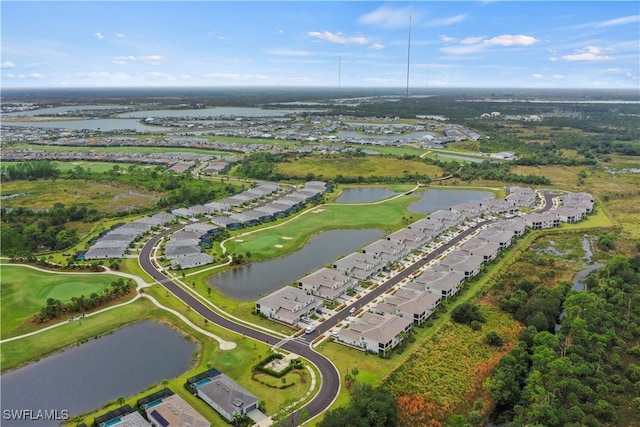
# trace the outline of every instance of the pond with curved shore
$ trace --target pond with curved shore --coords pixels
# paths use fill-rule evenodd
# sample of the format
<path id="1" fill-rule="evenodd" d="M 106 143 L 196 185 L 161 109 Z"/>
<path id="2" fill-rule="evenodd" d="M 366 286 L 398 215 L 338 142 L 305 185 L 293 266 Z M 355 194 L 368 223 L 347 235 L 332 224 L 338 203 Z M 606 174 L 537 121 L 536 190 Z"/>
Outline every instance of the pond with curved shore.
<path id="1" fill-rule="evenodd" d="M 247 301 L 256 300 L 290 283 L 343 256 L 355 251 L 384 236 L 384 231 L 377 229 L 337 229 L 323 232 L 311 238 L 303 248 L 286 256 L 263 262 L 252 263 L 229 271 L 211 276 L 208 280 L 209 285 L 219 290 L 230 298 Z"/>
<path id="2" fill-rule="evenodd" d="M 69 417 L 98 409 L 108 402 L 116 400 L 119 396 L 130 396 L 166 379 L 174 378 L 190 369 L 192 356 L 198 345 L 168 325 L 151 321 L 142 321 L 122 328 L 112 333 L 71 348 L 1 376 L 2 388 L 2 399 L 0 404 L 3 415 L 9 411 L 33 410 L 33 418 L 40 411 L 49 411 L 49 415 L 62 417 L 66 410 Z M 62 420 L 2 420 L 13 427 L 58 425 Z"/>
<path id="3" fill-rule="evenodd" d="M 456 190 L 434 189 L 429 189 L 424 191 L 416 192 L 413 194 L 421 197 L 421 199 L 409 205 L 407 209 L 412 213 L 419 214 L 428 214 L 441 209 L 448 209 L 453 206 L 464 203 L 475 203 L 490 200 L 495 198 L 494 194 L 488 191 L 472 190 Z"/>

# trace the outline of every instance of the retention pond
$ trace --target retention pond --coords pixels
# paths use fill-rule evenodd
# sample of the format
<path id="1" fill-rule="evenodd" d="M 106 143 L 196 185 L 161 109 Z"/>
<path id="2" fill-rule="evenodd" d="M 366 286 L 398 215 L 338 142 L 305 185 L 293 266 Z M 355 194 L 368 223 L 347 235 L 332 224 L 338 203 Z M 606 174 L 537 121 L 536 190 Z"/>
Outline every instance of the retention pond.
<path id="1" fill-rule="evenodd" d="M 264 262 L 253 263 L 209 278 L 209 285 L 218 289 L 226 295 L 235 299 L 248 301 L 257 299 L 289 284 L 299 278 L 343 256 L 353 252 L 384 235 L 383 230 L 373 229 L 339 229 L 324 232 L 312 237 L 303 248 L 289 255 Z"/>
<path id="2" fill-rule="evenodd" d="M 61 417 L 66 413 L 70 417 L 100 408 L 104 404 L 121 396 L 130 396 L 156 383 L 175 377 L 189 369 L 193 353 L 196 349 L 196 343 L 186 340 L 184 336 L 165 324 L 149 321 L 143 321 L 125 327 L 113 333 L 66 350 L 1 376 L 2 394 L 1 407 L 3 415 L 2 425 L 21 426 L 48 426 L 57 425 L 62 421 L 49 419 L 32 419 L 46 414 Z M 12 410 L 14 414 L 22 413 L 28 420 L 6 419 Z"/>

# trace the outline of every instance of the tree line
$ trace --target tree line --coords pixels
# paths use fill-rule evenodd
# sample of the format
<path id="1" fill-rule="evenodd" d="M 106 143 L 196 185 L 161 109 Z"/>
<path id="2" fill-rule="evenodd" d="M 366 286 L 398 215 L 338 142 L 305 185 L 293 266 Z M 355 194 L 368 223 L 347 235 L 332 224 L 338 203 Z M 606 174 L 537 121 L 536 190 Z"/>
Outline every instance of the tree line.
<path id="1" fill-rule="evenodd" d="M 88 298 L 83 295 L 71 298 L 70 302 L 64 303 L 58 299 L 48 298 L 46 304 L 34 318 L 35 323 L 43 323 L 64 316 L 77 313 L 83 313 L 89 311 L 106 304 L 121 297 L 128 295 L 133 287 L 134 283 L 130 278 L 127 282 L 122 278 L 112 282 L 109 288 L 104 289 L 102 293 L 91 293 Z"/>
<path id="2" fill-rule="evenodd" d="M 640 398 L 636 397 L 640 391 L 640 291 L 640 254 L 630 258 L 617 254 L 609 260 L 606 265 L 590 275 L 585 281 L 586 289 L 582 291 L 570 291 L 562 307 L 566 314 L 556 335 L 546 330 L 539 331 L 534 324 L 522 333 L 520 341 L 510 353 L 502 358 L 487 384 L 496 403 L 494 418 L 499 423 L 509 423 L 514 426 L 535 425 L 555 426 L 572 425 L 598 426 L 604 424 L 623 423 L 640 418 Z M 628 419 L 618 420 L 618 409 L 622 406 L 627 407 Z"/>

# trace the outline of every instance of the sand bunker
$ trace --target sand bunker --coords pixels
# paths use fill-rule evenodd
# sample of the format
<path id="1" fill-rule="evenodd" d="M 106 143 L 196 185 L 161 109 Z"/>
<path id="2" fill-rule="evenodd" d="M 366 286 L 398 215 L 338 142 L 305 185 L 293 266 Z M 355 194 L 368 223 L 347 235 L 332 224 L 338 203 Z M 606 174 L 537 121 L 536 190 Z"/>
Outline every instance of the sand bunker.
<path id="1" fill-rule="evenodd" d="M 273 245 L 277 248 L 283 248 L 283 245 L 279 244 Z"/>
<path id="2" fill-rule="evenodd" d="M 287 240 L 291 240 L 292 238 L 293 237 L 283 236 L 282 235 L 282 239 Z"/>
<path id="3" fill-rule="evenodd" d="M 244 240 L 240 239 L 236 239 L 233 241 L 238 242 L 244 242 Z"/>

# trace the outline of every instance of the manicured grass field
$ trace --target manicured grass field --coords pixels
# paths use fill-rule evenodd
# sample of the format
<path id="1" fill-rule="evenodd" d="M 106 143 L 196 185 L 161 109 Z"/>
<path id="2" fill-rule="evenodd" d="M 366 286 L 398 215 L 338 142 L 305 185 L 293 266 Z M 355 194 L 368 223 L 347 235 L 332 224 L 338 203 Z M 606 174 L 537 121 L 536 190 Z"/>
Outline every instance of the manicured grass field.
<path id="1" fill-rule="evenodd" d="M 375 156 L 349 158 L 343 157 L 313 157 L 303 158 L 287 163 L 279 163 L 276 168 L 280 172 L 303 177 L 311 171 L 317 176 L 323 175 L 323 179 L 330 179 L 339 175 L 353 177 L 402 177 L 405 172 L 425 174 L 433 178 L 442 176 L 442 170 L 436 166 L 417 161 Z"/>
<path id="2" fill-rule="evenodd" d="M 113 213 L 137 207 L 150 207 L 159 199 L 160 195 L 154 192 L 124 184 L 81 180 L 39 180 L 37 181 L 20 181 L 3 183 L 1 195 L 24 193 L 24 196 L 12 198 L 3 201 L 3 206 L 15 208 L 20 207 L 31 209 L 50 209 L 57 203 L 62 203 L 66 206 L 77 205 L 109 213 Z"/>
<path id="3" fill-rule="evenodd" d="M 266 228 L 257 232 L 245 235 L 241 234 L 236 237 L 243 242 L 236 242 L 234 238 L 225 245 L 230 253 L 236 252 L 242 254 L 250 250 L 253 260 L 261 260 L 283 254 L 289 253 L 303 246 L 310 237 L 322 231 L 344 228 L 379 228 L 387 232 L 391 232 L 406 226 L 408 217 L 413 215 L 414 221 L 419 219 L 420 215 L 406 213 L 406 206 L 418 198 L 414 196 L 404 196 L 399 198 L 382 203 L 364 206 L 333 203 L 312 208 L 306 213 L 276 228 Z M 275 248 L 276 243 L 282 247 Z"/>
<path id="4" fill-rule="evenodd" d="M 63 302 L 68 302 L 71 298 L 83 295 L 87 297 L 93 292 L 98 293 L 109 287 L 112 282 L 118 280 L 118 276 L 112 275 L 91 273 L 83 274 L 65 274 L 47 273 L 22 266 L 3 264 L 0 282 L 1 295 L 0 304 L 2 308 L 1 319 L 2 323 L 1 338 L 6 338 L 29 332 L 38 328 L 28 321 L 45 305 L 48 298 L 58 299 Z"/>

